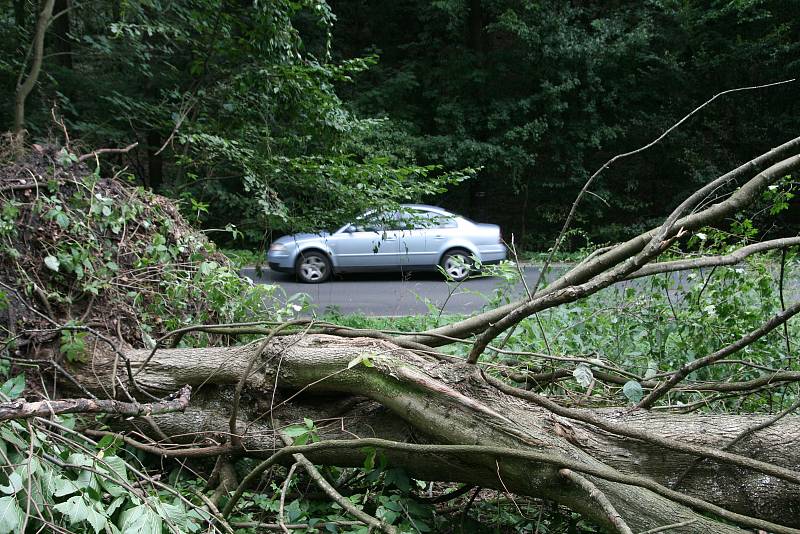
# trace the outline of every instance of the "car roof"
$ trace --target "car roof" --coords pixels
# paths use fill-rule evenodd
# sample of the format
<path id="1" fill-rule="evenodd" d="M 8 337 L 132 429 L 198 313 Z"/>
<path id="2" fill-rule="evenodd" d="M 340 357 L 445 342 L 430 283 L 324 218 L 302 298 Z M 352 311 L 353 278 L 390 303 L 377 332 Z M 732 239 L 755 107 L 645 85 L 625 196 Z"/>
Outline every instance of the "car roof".
<path id="1" fill-rule="evenodd" d="M 401 207 L 415 209 L 425 211 L 429 211 L 441 214 L 452 215 L 453 214 L 444 209 L 440 207 L 430 205 L 420 204 L 401 204 Z"/>

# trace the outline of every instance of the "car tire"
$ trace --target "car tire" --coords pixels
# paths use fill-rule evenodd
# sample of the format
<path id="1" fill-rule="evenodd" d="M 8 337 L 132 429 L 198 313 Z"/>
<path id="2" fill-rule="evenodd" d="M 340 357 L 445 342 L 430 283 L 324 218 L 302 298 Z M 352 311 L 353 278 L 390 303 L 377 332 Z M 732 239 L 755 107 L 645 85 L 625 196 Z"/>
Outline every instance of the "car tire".
<path id="1" fill-rule="evenodd" d="M 446 252 L 443 256 L 439 265 L 444 272 L 448 279 L 458 282 L 465 280 L 474 271 L 473 262 L 468 251 L 461 249 L 454 249 Z"/>
<path id="2" fill-rule="evenodd" d="M 301 252 L 296 264 L 295 272 L 300 282 L 313 284 L 322 283 L 328 280 L 332 273 L 332 266 L 330 261 L 324 253 L 317 251 L 310 251 L 306 252 Z"/>

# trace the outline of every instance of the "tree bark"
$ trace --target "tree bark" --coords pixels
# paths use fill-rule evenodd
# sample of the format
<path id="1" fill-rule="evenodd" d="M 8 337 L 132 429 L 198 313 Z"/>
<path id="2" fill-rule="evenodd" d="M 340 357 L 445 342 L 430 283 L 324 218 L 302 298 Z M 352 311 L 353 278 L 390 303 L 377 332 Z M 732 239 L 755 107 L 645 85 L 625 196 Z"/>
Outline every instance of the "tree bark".
<path id="1" fill-rule="evenodd" d="M 347 339 L 326 335 L 309 335 L 274 339 L 258 358 L 244 385 L 246 398 L 236 428 L 247 456 L 265 457 L 284 445 L 275 440 L 272 427 L 302 421 L 302 417 L 336 422 L 320 428 L 322 439 L 346 439 L 358 436 L 451 445 L 457 444 L 480 445 L 543 454 L 555 460 L 538 462 L 486 454 L 423 454 L 386 450 L 391 465 L 402 466 L 415 478 L 469 483 L 554 500 L 612 529 L 607 513 L 579 487 L 557 473 L 567 462 L 590 468 L 643 476 L 668 486 L 693 465 L 677 489 L 736 512 L 792 527 L 800 527 L 800 487 L 743 468 L 706 461 L 695 465 L 695 457 L 614 435 L 587 424 L 557 416 L 534 404 L 503 394 L 483 379 L 473 366 L 443 362 L 418 355 L 383 340 L 361 338 Z M 204 442 L 226 440 L 232 392 L 260 345 L 252 344 L 242 347 L 158 350 L 145 366 L 151 351 L 126 351 L 139 386 L 157 394 L 171 392 L 188 383 L 196 388 L 192 407 L 184 413 L 153 417 L 167 435 L 191 435 Z M 717 522 L 648 489 L 580 473 L 595 486 L 635 532 L 691 520 L 673 532 L 743 532 L 740 528 Z M 743 416 L 659 415 L 637 410 L 603 410 L 592 412 L 613 421 L 688 442 L 722 447 L 742 430 L 765 418 Z M 796 417 L 788 417 L 738 443 L 733 452 L 796 470 L 800 468 L 800 425 Z M 74 370 L 77 379 L 92 391 L 110 390 L 114 354 L 97 352 L 85 368 Z M 357 449 L 303 453 L 316 463 L 345 466 L 362 466 L 365 453 Z"/>
<path id="2" fill-rule="evenodd" d="M 44 4 L 38 18 L 34 35 L 34 39 L 32 45 L 32 61 L 30 70 L 26 78 L 24 75 L 24 70 L 27 65 L 23 66 L 23 71 L 20 76 L 16 89 L 15 102 L 15 111 L 13 131 L 15 136 L 19 137 L 24 129 L 25 117 L 25 101 L 32 90 L 39 76 L 43 60 L 44 50 L 44 40 L 48 24 L 51 18 L 54 7 L 54 0 L 45 0 Z"/>

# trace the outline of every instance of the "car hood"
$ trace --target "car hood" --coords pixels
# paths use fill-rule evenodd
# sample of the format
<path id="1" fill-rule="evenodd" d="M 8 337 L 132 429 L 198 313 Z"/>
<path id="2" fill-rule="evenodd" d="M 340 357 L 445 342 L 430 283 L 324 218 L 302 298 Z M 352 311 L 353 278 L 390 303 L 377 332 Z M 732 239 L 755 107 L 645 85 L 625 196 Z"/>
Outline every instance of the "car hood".
<path id="1" fill-rule="evenodd" d="M 328 232 L 322 232 L 318 233 L 301 233 L 283 236 L 273 242 L 279 244 L 291 244 L 297 242 L 301 242 L 305 241 L 323 239 L 330 235 Z"/>

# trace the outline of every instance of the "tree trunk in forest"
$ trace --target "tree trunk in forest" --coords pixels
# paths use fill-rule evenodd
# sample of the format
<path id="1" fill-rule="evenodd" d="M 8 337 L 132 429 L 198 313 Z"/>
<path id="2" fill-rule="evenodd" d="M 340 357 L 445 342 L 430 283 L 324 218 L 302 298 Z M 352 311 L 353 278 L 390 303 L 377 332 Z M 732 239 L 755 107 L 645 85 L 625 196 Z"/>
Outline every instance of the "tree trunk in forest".
<path id="1" fill-rule="evenodd" d="M 18 80 L 16 88 L 13 132 L 16 137 L 20 137 L 24 130 L 25 116 L 25 101 L 37 82 L 43 61 L 44 51 L 44 40 L 46 31 L 54 9 L 54 0 L 45 0 L 44 4 L 37 20 L 32 47 L 31 67 L 26 77 L 25 72 L 28 63 L 23 65 Z"/>
<path id="2" fill-rule="evenodd" d="M 238 383 L 253 357 L 256 361 L 245 383 L 246 402 L 235 427 L 248 456 L 268 456 L 279 447 L 272 429 L 307 418 L 330 423 L 319 428 L 322 440 L 373 437 L 433 444 L 470 444 L 547 456 L 544 462 L 505 457 L 493 453 L 423 454 L 386 450 L 390 464 L 402 467 L 415 477 L 427 480 L 457 481 L 554 500 L 611 529 L 608 514 L 588 497 L 584 489 L 559 475 L 559 467 L 642 476 L 667 486 L 693 465 L 676 489 L 732 511 L 785 525 L 757 524 L 777 532 L 793 532 L 800 527 L 800 486 L 739 467 L 707 460 L 694 466 L 694 456 L 607 433 L 591 425 L 555 415 L 542 407 L 502 393 L 485 381 L 474 366 L 444 362 L 408 351 L 386 341 L 364 338 L 347 339 L 322 334 L 276 338 L 260 353 L 260 343 L 228 348 L 158 350 L 149 362 L 150 350 L 132 350 L 125 352 L 139 386 L 155 394 L 171 393 L 187 383 L 196 388 L 191 408 L 184 413 L 153 417 L 164 433 L 224 441 L 234 385 Z M 741 528 L 725 525 L 699 514 L 692 503 L 678 503 L 651 490 L 584 472 L 586 476 L 609 500 L 631 528 L 638 531 L 691 520 L 672 532 L 742 532 Z M 763 417 L 695 415 L 659 415 L 639 410 L 610 409 L 591 412 L 606 420 L 694 444 L 720 447 Z M 739 442 L 734 451 L 749 458 L 775 463 L 788 469 L 800 470 L 800 420 L 788 418 Z M 98 351 L 75 378 L 94 392 L 110 392 L 115 354 Z M 365 454 L 358 448 L 307 453 L 316 464 L 362 466 Z M 127 376 L 122 371 L 117 378 L 124 382 Z M 136 425 L 145 432 L 148 425 Z"/>

